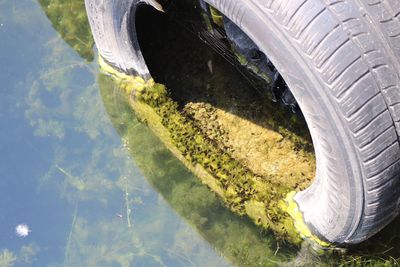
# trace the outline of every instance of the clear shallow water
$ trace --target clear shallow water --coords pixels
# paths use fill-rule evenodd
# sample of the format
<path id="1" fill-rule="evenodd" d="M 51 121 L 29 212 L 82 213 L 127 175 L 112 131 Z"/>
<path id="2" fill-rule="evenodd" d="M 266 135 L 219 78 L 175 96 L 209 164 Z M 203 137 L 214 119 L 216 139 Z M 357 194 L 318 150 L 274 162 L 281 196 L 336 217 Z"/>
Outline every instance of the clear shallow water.
<path id="1" fill-rule="evenodd" d="M 84 19 L 83 1 L 66 1 L 0 0 L 0 101 L 0 244 L 0 266 L 124 266 L 270 266 L 296 262 L 304 265 L 337 263 L 334 257 L 322 259 L 312 256 L 307 249 L 297 251 L 278 242 L 245 219 L 239 218 L 231 213 L 179 163 L 131 112 L 117 86 L 107 77 L 100 74 L 96 63 L 91 62 L 94 56 L 87 28 L 79 27 Z M 370 253 L 381 257 L 383 251 L 397 252 L 397 222 L 371 242 L 380 243 L 378 249 L 368 252 L 369 245 L 359 253 Z M 32 231 L 24 238 L 15 235 L 15 226 L 25 222 Z"/>
<path id="2" fill-rule="evenodd" d="M 58 13 L 41 2 L 23 0 L 19 1 L 0 1 L 0 76 L 2 80 L 0 106 L 1 139 L 0 186 L 0 266 L 228 266 L 233 262 L 239 263 L 256 259 L 262 262 L 272 261 L 264 251 L 273 241 L 260 237 L 259 230 L 244 220 L 237 218 L 220 205 L 218 200 L 185 169 L 134 116 L 120 97 L 118 89 L 107 77 L 99 75 L 96 63 L 91 63 L 92 52 L 71 49 L 83 37 L 71 35 L 75 31 L 63 27 L 73 24 L 75 18 L 65 17 L 67 13 Z M 15 232 L 15 227 L 23 222 L 32 229 L 27 237 L 18 237 Z M 251 248 L 250 244 L 259 244 Z"/>
<path id="3" fill-rule="evenodd" d="M 218 254 L 189 223 L 178 215 L 163 198 L 148 182 L 124 148 L 121 138 L 115 130 L 105 109 L 97 82 L 98 66 L 83 59 L 61 38 L 36 1 L 0 1 L 0 76 L 2 81 L 0 107 L 1 138 L 0 149 L 0 266 L 188 266 L 192 265 L 227 266 L 229 262 Z M 26 238 L 17 237 L 14 228 L 21 223 L 27 223 L 32 231 Z M 131 211 L 128 225 L 126 209 L 127 204 Z M 176 168 L 183 168 L 176 163 Z"/>

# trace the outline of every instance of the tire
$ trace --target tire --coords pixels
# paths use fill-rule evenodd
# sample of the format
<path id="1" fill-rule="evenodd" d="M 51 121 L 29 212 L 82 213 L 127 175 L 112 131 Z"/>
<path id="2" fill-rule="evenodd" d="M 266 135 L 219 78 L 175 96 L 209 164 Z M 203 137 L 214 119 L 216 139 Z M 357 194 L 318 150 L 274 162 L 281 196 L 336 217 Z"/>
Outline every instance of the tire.
<path id="1" fill-rule="evenodd" d="M 208 2 L 227 16 L 252 38 L 274 64 L 284 78 L 295 97 L 305 117 L 312 136 L 317 158 L 317 175 L 311 187 L 297 194 L 295 198 L 307 224 L 318 236 L 332 243 L 347 244 L 359 243 L 379 231 L 399 213 L 399 190 L 400 152 L 398 132 L 400 93 L 399 84 L 399 58 L 395 48 L 400 48 L 400 42 L 390 37 L 393 33 L 381 23 L 376 15 L 375 23 L 370 23 L 372 16 L 381 12 L 376 5 L 373 10 L 365 2 L 349 0 L 340 1 L 316 0 L 281 1 L 265 1 L 209 0 Z"/>
<path id="2" fill-rule="evenodd" d="M 104 61 L 118 70 L 128 75 L 140 76 L 146 80 L 151 77 L 148 69 L 146 65 L 136 37 L 132 35 L 132 29 L 135 29 L 135 21 L 134 17 L 136 8 L 143 3 L 139 0 L 110 1 L 96 0 L 85 0 L 85 5 L 92 32 L 98 51 Z"/>
<path id="3" fill-rule="evenodd" d="M 396 0 L 377 1 L 349 0 L 205 0 L 241 28 L 269 58 L 287 83 L 306 119 L 313 140 L 317 161 L 317 170 L 314 182 L 309 188 L 296 194 L 295 199 L 307 225 L 320 239 L 336 244 L 355 244 L 365 240 L 380 230 L 399 214 L 400 207 L 400 149 L 398 136 L 400 132 L 400 3 Z M 130 27 L 135 27 L 131 17 L 140 2 L 135 0 L 105 2 L 85 0 L 90 22 L 99 52 L 106 61 L 127 74 L 140 75 L 145 78 L 150 76 L 135 38 L 129 35 Z"/>

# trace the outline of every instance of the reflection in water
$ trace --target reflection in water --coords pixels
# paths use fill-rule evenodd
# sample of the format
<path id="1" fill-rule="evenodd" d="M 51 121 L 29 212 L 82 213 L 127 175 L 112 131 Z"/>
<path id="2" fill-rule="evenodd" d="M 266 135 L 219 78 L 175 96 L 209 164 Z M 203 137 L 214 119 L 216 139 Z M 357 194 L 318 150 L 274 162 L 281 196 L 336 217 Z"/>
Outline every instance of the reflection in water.
<path id="1" fill-rule="evenodd" d="M 4 250 L 0 252 L 0 266 L 3 267 L 9 267 L 13 266 L 18 263 L 22 266 L 28 266 L 34 263 L 36 254 L 39 253 L 39 249 L 37 245 L 36 245 L 32 243 L 28 245 L 23 245 L 17 254 L 7 249 L 2 249 Z"/>
<path id="2" fill-rule="evenodd" d="M 146 126 L 135 118 L 120 91 L 107 77 L 97 75 L 97 66 L 79 57 L 51 27 L 37 3 L 29 0 L 0 1 L 0 58 L 2 63 L 0 75 L 3 85 L 1 89 L 0 121 L 2 125 L 0 151 L 2 158 L 0 162 L 0 211 L 0 266 L 227 266 L 231 263 L 241 266 L 270 266 L 287 262 L 299 265 L 333 265 L 338 257 L 329 256 L 317 258 L 306 245 L 299 250 L 277 243 L 269 233 L 262 232 L 247 220 L 234 216 L 172 156 L 149 131 Z M 373 259 L 376 264 L 379 258 L 398 257 L 399 246 L 397 221 L 379 235 L 342 260 L 351 260 L 354 255 L 364 255 L 359 261 Z M 82 40 L 91 40 L 87 30 L 68 30 L 78 26 L 84 19 L 60 25 L 51 23 L 59 31 L 66 26 L 66 39 L 76 40 L 75 33 Z M 25 239 L 18 238 L 14 232 L 18 223 L 27 223 L 33 230 Z M 74 13 L 60 8 L 53 17 L 67 22 Z M 81 56 L 89 41 L 71 43 Z M 83 5 L 70 4 L 69 9 L 83 15 Z M 76 1 L 46 1 L 48 7 L 55 3 L 63 4 Z M 41 28 L 41 34 L 33 34 Z"/>
<path id="3" fill-rule="evenodd" d="M 203 240 L 165 206 L 163 201 L 158 200 L 126 153 L 122 146 L 118 146 L 118 142 L 104 110 L 95 79 L 95 66 L 82 63 L 68 52 L 68 48 L 63 43 L 53 44 L 50 48 L 49 57 L 44 58 L 45 66 L 33 83 L 29 94 L 25 97 L 28 108 L 26 115 L 35 130 L 36 135 L 44 137 L 49 136 L 53 137 L 53 147 L 54 153 L 49 169 L 40 181 L 42 188 L 50 187 L 58 190 L 62 198 L 75 207 L 67 234 L 63 262 L 58 265 L 73 266 L 107 266 L 115 264 L 122 266 L 142 265 L 149 266 L 187 266 L 187 261 L 197 265 L 204 263 L 210 266 L 226 266 L 225 261 L 213 252 Z"/>
<path id="4" fill-rule="evenodd" d="M 46 14 L 55 29 L 61 36 L 80 56 L 88 61 L 93 61 L 94 55 L 92 48 L 94 43 L 87 18 L 83 0 L 38 0 L 43 10 Z"/>
<path id="5" fill-rule="evenodd" d="M 199 266 L 204 264 L 210 266 L 228 266 L 227 261 L 215 252 L 204 239 L 185 222 L 179 218 L 148 184 L 139 170 L 128 156 L 105 111 L 96 81 L 97 67 L 81 59 L 53 30 L 35 2 L 25 0 L 20 2 L 12 1 L 0 1 L 0 24 L 5 25 L 0 31 L 1 58 L 8 69 L 0 74 L 6 90 L 2 91 L 0 120 L 5 130 L 0 132 L 2 139 L 0 169 L 1 176 L 0 185 L 2 193 L 0 203 L 0 266 Z M 15 236 L 15 226 L 23 221 L 33 229 L 30 235 L 22 239 Z M 42 35 L 30 34 L 34 28 L 41 28 Z M 25 15 L 29 15 L 30 21 L 20 21 Z"/>

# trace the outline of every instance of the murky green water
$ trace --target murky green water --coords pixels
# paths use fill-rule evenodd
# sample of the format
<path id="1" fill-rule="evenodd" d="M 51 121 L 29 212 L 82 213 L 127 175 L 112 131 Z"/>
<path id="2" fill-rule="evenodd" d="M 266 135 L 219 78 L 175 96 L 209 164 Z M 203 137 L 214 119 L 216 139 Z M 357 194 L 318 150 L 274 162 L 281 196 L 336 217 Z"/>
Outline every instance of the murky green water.
<path id="1" fill-rule="evenodd" d="M 400 252 L 398 219 L 381 234 L 344 257 L 332 256 L 317 257 L 306 247 L 295 249 L 276 240 L 268 233 L 263 232 L 246 219 L 237 217 L 223 207 L 219 200 L 176 160 L 145 125 L 136 119 L 117 86 L 107 77 L 99 73 L 92 47 L 93 42 L 86 24 L 83 1 L 50 0 L 0 0 L 0 77 L 2 82 L 0 104 L 0 179 L 0 266 L 241 266 L 312 265 L 335 265 L 361 255 L 363 260 L 371 260 L 397 258 Z M 25 237 L 19 237 L 15 232 L 15 226 L 26 223 L 32 231 Z"/>

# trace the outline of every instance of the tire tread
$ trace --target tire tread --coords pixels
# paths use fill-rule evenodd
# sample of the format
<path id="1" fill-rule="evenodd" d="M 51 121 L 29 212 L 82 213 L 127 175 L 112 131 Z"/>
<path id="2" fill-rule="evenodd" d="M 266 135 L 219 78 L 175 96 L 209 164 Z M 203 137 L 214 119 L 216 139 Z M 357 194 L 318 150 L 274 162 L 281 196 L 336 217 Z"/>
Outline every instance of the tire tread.
<path id="1" fill-rule="evenodd" d="M 322 80 L 330 90 L 331 95 L 344 119 L 343 123 L 352 134 L 353 141 L 360 161 L 364 183 L 364 196 L 366 204 L 357 229 L 348 240 L 362 240 L 374 233 L 389 222 L 385 218 L 394 218 L 399 212 L 398 203 L 400 192 L 393 187 L 399 187 L 399 173 L 400 147 L 399 143 L 400 123 L 400 61 L 400 0 L 387 0 L 383 1 L 369 0 L 361 4 L 362 0 L 308 0 L 280 6 L 274 1 L 269 0 L 261 6 L 279 23 L 285 20 L 285 16 L 291 16 L 288 23 L 282 23 L 287 35 L 304 55 L 310 59 Z M 383 209 L 392 203 L 397 203 L 393 209 Z M 371 190 L 379 190 L 378 197 L 374 196 Z M 326 24 L 313 23 L 323 18 Z M 374 17 L 374 25 L 369 22 L 368 17 Z M 332 184 L 328 192 L 336 192 Z M 383 11 L 384 19 L 378 17 Z M 259 5 L 261 1 L 251 0 Z M 332 209 L 338 206 L 332 205 Z"/>

